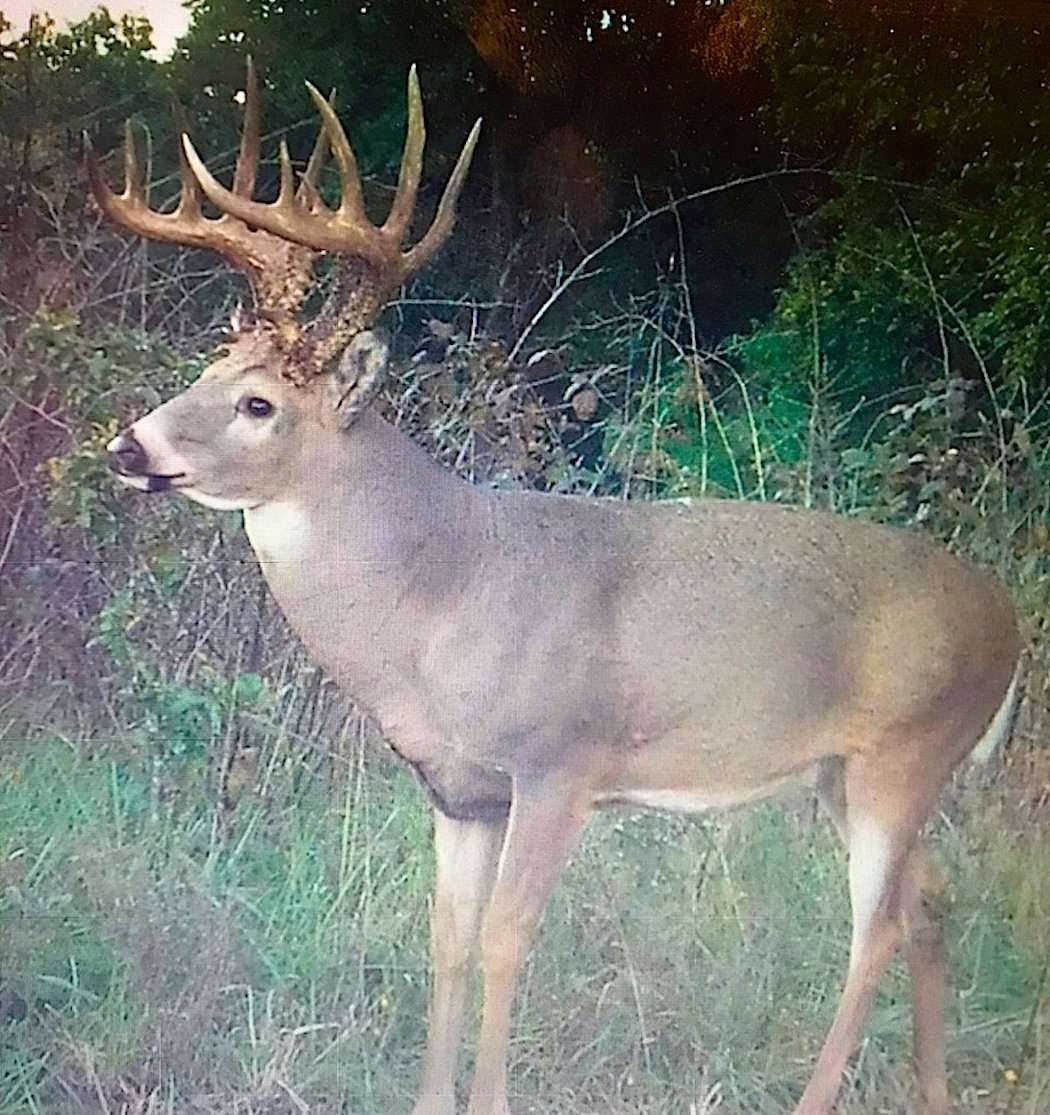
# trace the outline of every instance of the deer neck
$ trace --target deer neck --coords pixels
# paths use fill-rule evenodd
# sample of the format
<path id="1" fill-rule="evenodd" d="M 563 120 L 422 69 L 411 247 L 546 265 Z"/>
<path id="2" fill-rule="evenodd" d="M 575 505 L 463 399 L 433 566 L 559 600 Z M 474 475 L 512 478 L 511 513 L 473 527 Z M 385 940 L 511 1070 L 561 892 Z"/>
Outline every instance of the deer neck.
<path id="1" fill-rule="evenodd" d="M 462 481 L 432 461 L 422 449 L 378 417 L 366 412 L 347 432 L 319 431 L 304 452 L 296 477 L 280 497 L 245 512 L 245 529 L 270 587 L 284 614 L 315 657 L 364 704 L 379 705 L 383 676 L 392 681 L 409 668 L 437 610 L 453 607 L 467 586 L 485 518 L 486 492 Z"/>

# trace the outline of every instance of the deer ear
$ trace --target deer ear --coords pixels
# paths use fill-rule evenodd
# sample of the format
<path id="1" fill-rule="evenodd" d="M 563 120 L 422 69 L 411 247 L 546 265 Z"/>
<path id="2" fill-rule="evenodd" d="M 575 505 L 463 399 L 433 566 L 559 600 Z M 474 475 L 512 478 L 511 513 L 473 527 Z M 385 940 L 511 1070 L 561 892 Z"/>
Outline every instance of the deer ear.
<path id="1" fill-rule="evenodd" d="M 380 388 L 387 368 L 389 352 L 387 340 L 380 332 L 368 330 L 357 334 L 345 349 L 331 378 L 332 403 L 337 415 L 337 423 L 341 429 L 346 429 L 369 404 Z"/>

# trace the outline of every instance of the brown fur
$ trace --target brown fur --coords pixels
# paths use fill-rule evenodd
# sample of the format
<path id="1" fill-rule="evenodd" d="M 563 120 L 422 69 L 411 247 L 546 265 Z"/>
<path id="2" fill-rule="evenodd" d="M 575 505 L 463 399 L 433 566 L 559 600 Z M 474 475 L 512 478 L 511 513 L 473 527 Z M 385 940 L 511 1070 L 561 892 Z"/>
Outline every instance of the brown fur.
<path id="1" fill-rule="evenodd" d="M 682 809 L 733 805 L 765 796 L 796 779 L 814 779 L 849 846 L 858 920 L 850 972 L 837 1019 L 798 1113 L 827 1113 L 880 973 L 897 942 L 907 944 L 916 987 L 916 1036 L 920 1078 L 930 1115 L 944 1113 L 943 963 L 937 932 L 922 908 L 923 888 L 932 876 L 917 840 L 942 785 L 987 729 L 1013 677 L 1020 645 L 1012 606 L 992 580 L 919 536 L 865 522 L 782 506 L 726 501 L 628 503 L 472 487 L 440 468 L 406 438 L 362 407 L 354 388 L 377 383 L 386 348 L 368 333 L 358 336 L 338 371 L 296 388 L 274 370 L 282 358 L 264 331 L 243 335 L 193 388 L 138 422 L 129 435 L 142 447 L 147 473 L 170 477 L 192 497 L 246 508 L 246 526 L 273 594 L 314 657 L 376 718 L 393 747 L 413 766 L 438 810 L 439 874 L 435 913 L 435 1006 L 418 1115 L 451 1115 L 455 1037 L 461 1025 L 463 954 L 480 935 L 487 996 L 470 1115 L 505 1115 L 504 1059 L 514 977 L 545 899 L 593 808 L 617 801 Z M 274 411 L 261 421 L 243 413 L 247 397 L 267 399 Z M 454 896 L 463 888 L 472 916 L 449 923 Z"/>

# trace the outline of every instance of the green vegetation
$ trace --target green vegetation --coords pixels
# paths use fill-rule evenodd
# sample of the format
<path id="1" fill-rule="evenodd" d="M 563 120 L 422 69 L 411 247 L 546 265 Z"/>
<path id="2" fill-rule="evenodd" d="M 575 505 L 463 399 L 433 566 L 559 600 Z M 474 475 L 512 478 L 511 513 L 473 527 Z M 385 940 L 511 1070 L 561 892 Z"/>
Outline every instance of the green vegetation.
<path id="1" fill-rule="evenodd" d="M 256 0 L 193 0 L 194 24 L 170 62 L 152 58 L 148 25 L 98 12 L 67 30 L 39 18 L 24 35 L 0 29 L 0 1115 L 407 1111 L 426 1019 L 429 824 L 421 794 L 291 637 L 262 584 L 236 518 L 115 490 L 100 451 L 117 428 L 194 378 L 243 292 L 210 257 L 131 242 L 97 221 L 81 179 L 78 135 L 86 128 L 117 182 L 123 117 L 133 117 L 156 205 L 175 197 L 170 88 L 188 105 L 201 147 L 224 175 L 237 137 L 243 54 L 251 49 L 266 79 L 262 196 L 272 196 L 277 133 L 302 161 L 314 139 L 302 78 L 336 87 L 377 211 L 387 202 L 402 142 L 404 69 L 418 62 L 428 107 L 427 209 L 471 118 L 483 113 L 486 128 L 453 243 L 390 312 L 396 367 L 382 407 L 448 466 L 478 481 L 636 498 L 686 494 L 802 502 L 928 531 L 1003 577 L 1021 609 L 1027 643 L 1026 699 L 1013 745 L 991 775 L 962 774 L 932 824 L 951 950 L 950 1073 L 960 1112 L 1038 1115 L 1049 1108 L 1050 754 L 1045 746 L 1050 598 L 1050 202 L 1046 191 L 1050 28 L 965 0 L 894 6 L 776 0 L 617 5 L 621 22 L 584 0 L 530 6 L 495 0 L 290 4 Z M 797 800 L 720 820 L 603 814 L 557 893 L 520 990 L 512 1095 L 520 1111 L 770 1114 L 790 1109 L 823 1036 L 846 962 L 848 916 L 842 853 L 806 803 Z M 881 993 L 841 1109 L 854 1115 L 905 1111 L 910 1095 L 907 982 L 898 971 Z"/>
<path id="2" fill-rule="evenodd" d="M 322 772 L 295 739 L 269 732 L 250 783 L 217 828 L 203 794 L 181 791 L 152 810 L 149 768 L 115 758 L 118 740 L 86 740 L 20 724 L 9 726 L 0 763 L 0 825 L 4 834 L 5 1020 L 0 1058 L 0 1112 L 102 1111 L 201 1112 L 309 1109 L 381 1112 L 408 1109 L 426 1016 L 426 922 L 430 859 L 426 810 L 408 776 L 368 757 L 347 737 L 333 740 Z M 833 1006 L 849 940 L 843 857 L 827 829 L 806 809 L 763 808 L 730 822 L 605 814 L 596 822 L 549 911 L 523 983 L 513 1057 L 520 1110 L 684 1112 L 698 1110 L 771 1113 L 785 1110 L 803 1081 Z M 1032 1010 L 1048 947 L 1046 858 L 1050 835 L 1003 838 L 1033 821 L 1011 793 L 967 787 L 937 826 L 937 849 L 953 880 L 947 899 L 952 953 L 952 1075 L 964 1111 L 1042 1111 L 1050 1081 L 1033 1053 L 1046 1037 Z M 845 1112 L 901 1111 L 909 1088 L 907 980 L 895 970 L 872 1016 Z M 184 786 L 205 778 L 206 757 L 196 755 Z"/>

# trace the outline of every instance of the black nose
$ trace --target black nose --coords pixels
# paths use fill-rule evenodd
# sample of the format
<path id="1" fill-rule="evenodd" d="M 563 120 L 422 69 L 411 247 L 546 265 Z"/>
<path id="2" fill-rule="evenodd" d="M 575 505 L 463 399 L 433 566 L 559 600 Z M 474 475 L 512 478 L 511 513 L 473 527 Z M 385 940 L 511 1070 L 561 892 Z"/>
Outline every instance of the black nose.
<path id="1" fill-rule="evenodd" d="M 129 430 L 118 436 L 110 445 L 109 454 L 109 463 L 112 470 L 121 475 L 130 476 L 143 475 L 147 473 L 147 459 L 145 451 L 141 445 Z"/>

